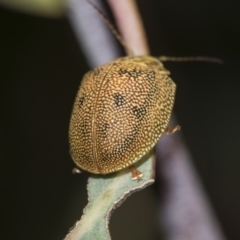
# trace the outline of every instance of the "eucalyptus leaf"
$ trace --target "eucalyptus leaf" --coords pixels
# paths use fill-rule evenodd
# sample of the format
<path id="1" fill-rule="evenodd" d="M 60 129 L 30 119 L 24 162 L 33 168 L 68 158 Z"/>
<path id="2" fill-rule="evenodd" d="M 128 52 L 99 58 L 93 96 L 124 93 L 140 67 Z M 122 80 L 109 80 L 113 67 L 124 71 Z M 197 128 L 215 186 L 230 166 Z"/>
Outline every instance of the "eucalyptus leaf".
<path id="1" fill-rule="evenodd" d="M 108 225 L 111 214 L 125 199 L 133 193 L 142 189 L 146 187 L 154 182 L 154 178 L 155 158 L 152 150 L 142 158 L 135 166 L 143 173 L 143 178 L 139 181 L 135 181 L 131 179 L 131 173 L 128 168 L 115 173 L 103 176 L 104 175 L 93 175 L 89 177 L 87 188 L 88 192 L 88 203 L 83 212 L 83 215 L 80 221 L 78 221 L 66 237 L 65 240 L 107 240 L 111 239 L 110 236 Z"/>

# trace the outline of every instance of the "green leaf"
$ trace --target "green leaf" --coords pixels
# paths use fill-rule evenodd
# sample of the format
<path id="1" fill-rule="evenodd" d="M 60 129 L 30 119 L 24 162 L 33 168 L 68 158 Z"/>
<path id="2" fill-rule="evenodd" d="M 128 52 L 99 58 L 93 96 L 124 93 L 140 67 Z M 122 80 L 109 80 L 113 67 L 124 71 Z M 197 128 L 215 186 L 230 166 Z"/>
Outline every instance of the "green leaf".
<path id="1" fill-rule="evenodd" d="M 111 239 L 108 228 L 109 219 L 112 212 L 115 209 L 129 196 L 133 193 L 142 189 L 146 187 L 154 182 L 154 172 L 155 158 L 152 151 L 147 154 L 135 165 L 143 174 L 142 180 L 138 181 L 131 180 L 131 173 L 129 169 L 125 169 L 113 174 L 105 175 L 107 176 L 97 175 L 93 175 L 89 178 L 87 187 L 88 193 L 88 205 L 84 208 L 84 213 L 80 221 L 76 223 L 74 227 L 66 237 L 65 240 L 107 240 Z"/>
<path id="2" fill-rule="evenodd" d="M 0 4 L 11 8 L 20 11 L 36 15 L 51 17 L 59 17 L 64 15 L 66 9 L 66 5 L 65 0 L 0 0 Z"/>

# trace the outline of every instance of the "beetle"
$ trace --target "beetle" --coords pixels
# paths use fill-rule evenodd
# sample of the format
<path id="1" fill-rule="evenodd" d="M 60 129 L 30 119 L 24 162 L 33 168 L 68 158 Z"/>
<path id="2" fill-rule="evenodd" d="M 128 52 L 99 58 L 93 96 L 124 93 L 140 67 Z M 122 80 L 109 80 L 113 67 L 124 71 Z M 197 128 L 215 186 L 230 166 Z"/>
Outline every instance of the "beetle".
<path id="1" fill-rule="evenodd" d="M 137 57 L 123 57 L 96 68 L 86 74 L 83 79 L 75 101 L 70 122 L 69 135 L 71 154 L 74 161 L 79 168 L 96 174 L 105 174 L 121 170 L 134 164 L 151 149 L 152 149 L 164 132 L 170 133 L 179 129 L 178 125 L 172 130 L 168 130 L 168 124 L 170 119 L 173 106 L 176 86 L 169 76 L 169 72 L 158 59 L 150 56 L 139 56 Z M 133 179 L 141 177 L 141 173 L 132 168 Z"/>
<path id="2" fill-rule="evenodd" d="M 106 174 L 118 171 L 125 168 L 130 167 L 132 174 L 132 179 L 140 179 L 143 174 L 132 165 L 145 155 L 148 151 L 152 149 L 164 132 L 173 133 L 181 127 L 168 128 L 174 102 L 176 86 L 169 76 L 170 72 L 165 69 L 161 61 L 157 58 L 150 56 L 129 56 L 122 57 L 98 67 L 88 72 L 84 76 L 75 100 L 70 121 L 69 132 L 70 152 L 73 160 L 79 168 L 92 173 L 99 174 Z M 90 4 L 106 19 L 100 10 L 93 4 L 89 1 Z M 122 42 L 121 38 L 118 34 L 117 37 Z M 113 28 L 107 20 L 107 24 Z"/>

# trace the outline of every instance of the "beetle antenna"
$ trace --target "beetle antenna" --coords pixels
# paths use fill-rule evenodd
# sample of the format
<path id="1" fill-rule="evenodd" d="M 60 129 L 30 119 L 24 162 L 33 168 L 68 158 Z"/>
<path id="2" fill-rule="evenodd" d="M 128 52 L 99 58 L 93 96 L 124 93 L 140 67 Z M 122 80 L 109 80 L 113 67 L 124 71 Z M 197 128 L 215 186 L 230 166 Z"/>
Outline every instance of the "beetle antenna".
<path id="1" fill-rule="evenodd" d="M 124 48 L 128 56 L 132 56 L 134 55 L 132 51 L 130 50 L 125 42 L 119 33 L 116 29 L 110 22 L 104 13 L 90 0 L 86 0 L 98 13 L 102 18 L 103 19 L 110 30 L 116 38 Z"/>
<path id="2" fill-rule="evenodd" d="M 221 64 L 225 63 L 224 62 L 224 61 L 218 58 L 207 57 L 203 56 L 189 57 L 171 57 L 165 56 L 161 56 L 158 58 L 161 62 L 166 61 L 177 61 L 181 62 L 192 61 L 198 61 L 211 62 Z"/>

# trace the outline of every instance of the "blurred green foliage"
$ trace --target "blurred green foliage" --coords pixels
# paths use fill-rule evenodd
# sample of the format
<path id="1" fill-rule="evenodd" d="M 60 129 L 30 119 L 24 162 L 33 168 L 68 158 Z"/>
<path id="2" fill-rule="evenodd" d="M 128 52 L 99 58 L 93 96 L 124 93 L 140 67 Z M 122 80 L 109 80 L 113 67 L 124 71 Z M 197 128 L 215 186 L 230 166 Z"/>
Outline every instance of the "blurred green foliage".
<path id="1" fill-rule="evenodd" d="M 54 17 L 54 18 L 63 16 L 65 12 L 66 8 L 66 4 L 65 0 L 0 0 L 0 4 L 15 10 L 35 15 L 43 16 L 48 17 Z"/>

